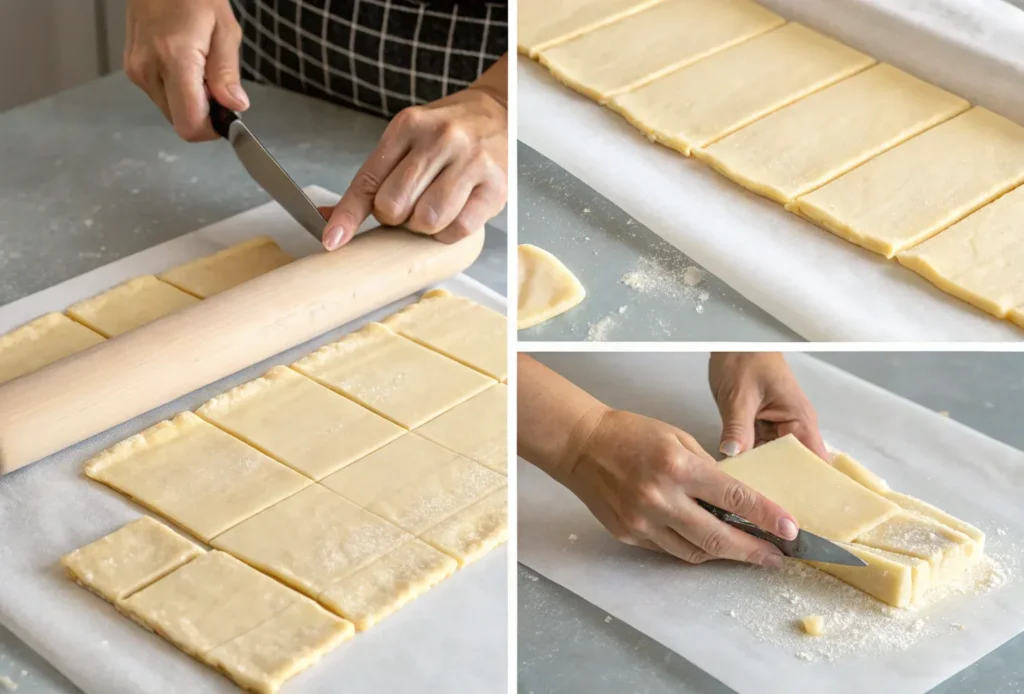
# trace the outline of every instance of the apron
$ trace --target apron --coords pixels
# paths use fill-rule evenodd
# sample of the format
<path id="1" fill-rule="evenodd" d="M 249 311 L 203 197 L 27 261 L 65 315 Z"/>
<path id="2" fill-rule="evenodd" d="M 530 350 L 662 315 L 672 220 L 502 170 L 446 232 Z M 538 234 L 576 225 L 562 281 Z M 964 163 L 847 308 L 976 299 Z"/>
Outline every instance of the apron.
<path id="1" fill-rule="evenodd" d="M 268 83 L 389 118 L 408 106 L 426 104 L 465 88 L 508 50 L 508 10 L 506 2 L 467 0 L 460 2 L 415 2 L 411 0 L 231 0 L 244 35 L 241 52 L 242 77 L 259 82 Z"/>

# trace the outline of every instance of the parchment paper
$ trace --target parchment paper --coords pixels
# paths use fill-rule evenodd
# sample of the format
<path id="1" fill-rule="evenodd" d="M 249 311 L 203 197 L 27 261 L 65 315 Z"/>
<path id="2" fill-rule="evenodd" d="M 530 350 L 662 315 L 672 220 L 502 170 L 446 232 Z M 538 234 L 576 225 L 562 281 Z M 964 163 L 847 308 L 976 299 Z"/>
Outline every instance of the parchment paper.
<path id="1" fill-rule="evenodd" d="M 1019 341 L 1023 332 L 945 294 L 914 273 L 839 238 L 736 185 L 700 163 L 647 140 L 622 118 L 557 82 L 543 67 L 520 55 L 518 71 L 519 139 L 559 164 L 805 338 L 817 341 Z M 802 22 L 1024 124 L 1024 13 L 998 0 L 766 0 L 762 3 L 784 16 Z"/>
<path id="2" fill-rule="evenodd" d="M 197 694 L 239 691 L 232 683 L 116 612 L 113 607 L 70 581 L 56 562 L 62 554 L 105 535 L 144 513 L 141 508 L 110 490 L 83 477 L 82 461 L 108 446 L 178 412 L 196 407 L 211 397 L 263 373 L 273 365 L 289 363 L 325 343 L 414 301 L 411 297 L 380 310 L 37 463 L 0 478 L 0 621 L 88 694 Z M 309 692 L 504 691 L 507 679 L 507 552 L 503 547 L 462 571 L 366 632 L 358 635 L 281 688 L 287 694 Z M 158 272 L 262 233 L 275 237 L 284 249 L 301 256 L 318 250 L 320 245 L 274 204 L 266 205 L 184 236 L 0 308 L 0 332 L 50 310 L 56 310 L 139 274 Z M 505 298 L 461 274 L 439 285 L 504 313 Z M 316 203 L 327 204 L 336 197 L 322 189 L 309 189 Z"/>
<path id="3" fill-rule="evenodd" d="M 783 693 L 805 692 L 910 694 L 928 690 L 1024 630 L 1024 583 L 1019 575 L 985 595 L 954 595 L 921 615 L 945 623 L 959 622 L 966 628 L 926 636 L 907 650 L 880 655 L 847 655 L 832 661 L 804 662 L 789 650 L 761 641 L 728 614 L 719 586 L 727 564 L 686 566 L 616 542 L 570 492 L 521 459 L 518 468 L 518 557 L 521 562 L 665 645 L 738 692 Z M 787 356 L 798 379 L 817 409 L 826 441 L 856 457 L 885 478 L 893 488 L 922 498 L 989 530 L 989 552 L 1012 538 L 1024 538 L 1024 516 L 1019 509 L 1024 493 L 1024 454 L 966 427 L 807 356 L 794 354 Z M 588 354 L 536 354 L 537 358 L 609 404 L 666 420 L 692 433 L 707 450 L 716 450 L 721 425 L 707 386 L 707 354 Z M 743 591 L 759 591 L 756 572 L 749 573 Z M 991 531 L 997 526 L 1007 530 L 1004 538 Z"/>

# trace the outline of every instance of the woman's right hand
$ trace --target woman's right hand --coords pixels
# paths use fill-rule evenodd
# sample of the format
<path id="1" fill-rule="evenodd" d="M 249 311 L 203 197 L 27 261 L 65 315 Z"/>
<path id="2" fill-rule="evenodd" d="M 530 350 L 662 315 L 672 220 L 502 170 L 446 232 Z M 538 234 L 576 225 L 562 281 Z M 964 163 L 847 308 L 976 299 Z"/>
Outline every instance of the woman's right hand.
<path id="1" fill-rule="evenodd" d="M 245 111 L 250 103 L 240 81 L 240 57 L 241 29 L 227 0 L 129 0 L 127 8 L 126 44 L 124 54 L 124 69 L 130 80 L 143 89 L 171 122 L 179 136 L 188 141 L 212 140 L 217 137 L 210 124 L 207 90 L 223 106 L 236 111 Z"/>

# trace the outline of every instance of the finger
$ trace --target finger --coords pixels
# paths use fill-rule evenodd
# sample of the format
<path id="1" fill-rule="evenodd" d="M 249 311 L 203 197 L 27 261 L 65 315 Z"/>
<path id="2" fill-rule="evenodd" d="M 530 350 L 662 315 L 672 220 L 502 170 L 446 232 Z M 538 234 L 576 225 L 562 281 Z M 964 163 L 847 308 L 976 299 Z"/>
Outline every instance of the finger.
<path id="1" fill-rule="evenodd" d="M 753 447 L 755 435 L 754 429 L 756 416 L 762 400 L 755 388 L 742 388 L 718 404 L 723 427 L 719 451 L 728 456 L 734 456 Z"/>
<path id="2" fill-rule="evenodd" d="M 773 568 L 782 567 L 782 555 L 778 548 L 770 543 L 747 534 L 719 520 L 691 501 L 676 507 L 676 520 L 668 524 L 672 529 L 703 552 L 713 557 L 745 562 Z"/>
<path id="3" fill-rule="evenodd" d="M 219 136 L 214 132 L 208 118 L 209 108 L 204 81 L 204 68 L 202 54 L 188 49 L 172 58 L 162 75 L 165 86 L 172 122 L 178 135 L 186 141 L 195 142 L 215 139 Z"/>
<path id="4" fill-rule="evenodd" d="M 780 423 L 776 426 L 779 436 L 792 434 L 809 449 L 825 461 L 829 461 L 830 459 L 816 423 L 803 420 L 797 420 Z"/>
<path id="5" fill-rule="evenodd" d="M 445 229 L 455 221 L 467 203 L 479 180 L 465 168 L 450 165 L 441 172 L 418 200 L 406 225 L 410 230 L 426 234 L 435 234 Z"/>
<path id="6" fill-rule="evenodd" d="M 355 233 L 358 228 L 373 212 L 374 199 L 383 182 L 404 157 L 408 150 L 409 142 L 404 136 L 392 136 L 386 131 L 377 147 L 357 173 L 333 211 L 327 223 L 323 238 L 324 245 L 327 250 L 333 250 L 347 243 Z"/>
<path id="7" fill-rule="evenodd" d="M 207 57 L 205 73 L 206 81 L 212 95 L 220 104 L 232 110 L 245 111 L 250 104 L 247 94 L 241 84 L 239 50 L 241 39 L 241 29 L 235 21 L 223 22 L 218 23 L 211 37 L 210 51 Z"/>
<path id="8" fill-rule="evenodd" d="M 504 204 L 504 196 L 499 194 L 490 185 L 477 185 L 473 190 L 461 211 L 454 221 L 443 230 L 435 235 L 435 239 L 447 244 L 455 242 L 483 230 L 486 223 L 500 212 Z"/>
<path id="9" fill-rule="evenodd" d="M 155 86 L 153 88 L 145 87 L 144 89 L 154 103 L 163 114 L 169 123 L 173 123 L 163 80 L 157 75 L 154 79 Z"/>
<path id="10" fill-rule="evenodd" d="M 693 476 L 687 489 L 690 496 L 731 512 L 767 531 L 785 539 L 795 539 L 798 531 L 798 525 L 795 518 L 780 506 L 753 489 L 715 467 L 703 465 Z"/>
<path id="11" fill-rule="evenodd" d="M 715 558 L 678 534 L 675 530 L 665 527 L 660 527 L 652 533 L 651 542 L 661 550 L 691 564 L 700 564 Z"/>
<path id="12" fill-rule="evenodd" d="M 413 215 L 415 207 L 426 191 L 434 185 L 439 174 L 451 162 L 451 156 L 442 143 L 435 143 L 429 149 L 422 151 L 414 149 L 408 153 L 383 182 L 374 199 L 374 214 L 382 223 L 394 226 L 405 224 Z M 411 230 L 426 234 L 430 232 L 409 226 Z"/>

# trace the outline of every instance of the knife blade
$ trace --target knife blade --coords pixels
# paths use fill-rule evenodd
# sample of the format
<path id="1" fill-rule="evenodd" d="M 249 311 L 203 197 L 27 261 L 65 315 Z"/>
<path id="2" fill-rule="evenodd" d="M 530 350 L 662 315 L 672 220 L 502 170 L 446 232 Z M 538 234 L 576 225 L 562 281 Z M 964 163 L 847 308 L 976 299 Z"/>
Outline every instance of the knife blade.
<path id="1" fill-rule="evenodd" d="M 210 117 L 214 130 L 231 144 L 238 158 L 251 177 L 307 231 L 319 240 L 323 234 L 326 222 L 316 206 L 259 141 L 242 121 L 238 114 L 210 99 Z"/>
<path id="2" fill-rule="evenodd" d="M 786 540 L 761 529 L 737 515 L 701 500 L 697 499 L 699 505 L 720 520 L 746 533 L 775 545 L 786 556 L 805 560 L 862 567 L 867 565 L 867 563 L 839 545 L 822 537 L 801 529 L 794 540 Z"/>

